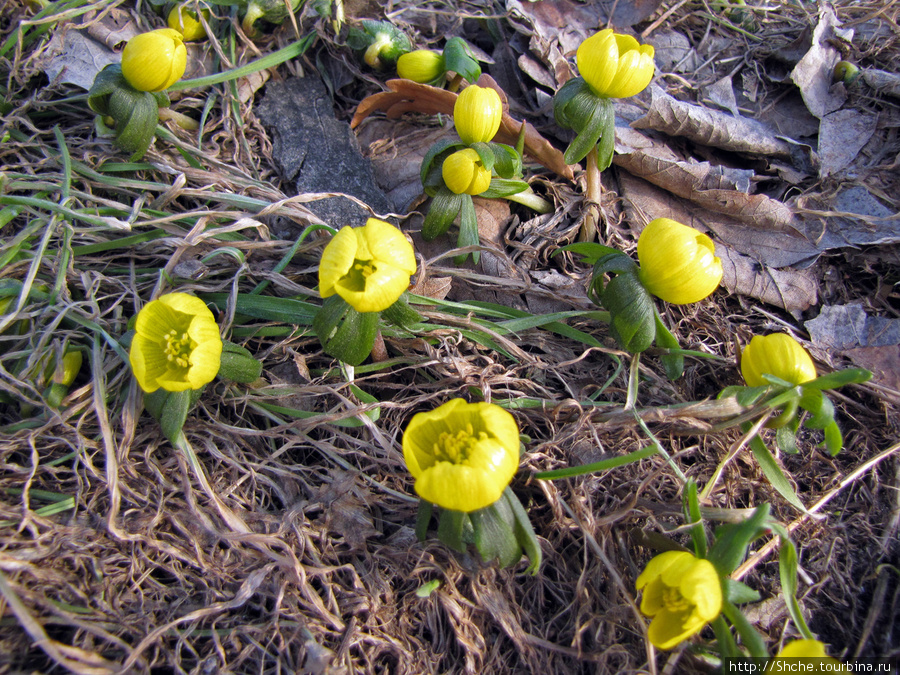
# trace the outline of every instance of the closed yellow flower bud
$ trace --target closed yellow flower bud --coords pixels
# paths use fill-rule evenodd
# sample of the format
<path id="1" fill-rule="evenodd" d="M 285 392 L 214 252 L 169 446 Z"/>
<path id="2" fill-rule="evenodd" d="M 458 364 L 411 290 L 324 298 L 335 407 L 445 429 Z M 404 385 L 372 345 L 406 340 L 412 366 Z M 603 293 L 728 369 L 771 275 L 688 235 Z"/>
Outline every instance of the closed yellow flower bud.
<path id="1" fill-rule="evenodd" d="M 492 140 L 499 128 L 502 116 L 502 104 L 499 94 L 492 88 L 468 85 L 458 96 L 454 106 L 453 118 L 458 135 L 463 142 L 468 145 L 478 142 L 488 142 Z"/>
<path id="2" fill-rule="evenodd" d="M 479 195 L 489 188 L 491 180 L 491 171 L 485 168 L 477 152 L 469 147 L 454 153 L 445 159 L 442 165 L 442 177 L 447 187 L 456 194 Z"/>
<path id="3" fill-rule="evenodd" d="M 780 378 L 793 384 L 798 385 L 816 378 L 817 374 L 815 366 L 808 352 L 790 335 L 782 333 L 764 336 L 756 335 L 744 349 L 741 356 L 740 368 L 745 381 L 750 386 L 764 386 L 769 383 L 761 376 L 765 373 Z"/>
<path id="4" fill-rule="evenodd" d="M 509 412 L 496 405 L 483 402 L 470 404 L 461 399 L 454 399 L 431 411 L 416 414 L 409 423 L 403 435 L 402 446 L 407 467 L 415 479 L 415 490 L 422 499 L 445 509 L 469 513 L 486 507 L 496 502 L 510 482 L 518 467 L 520 442 L 518 428 L 514 418 Z"/>
<path id="5" fill-rule="evenodd" d="M 181 33 L 171 28 L 164 28 L 140 34 L 129 40 L 123 51 L 121 66 L 124 79 L 136 90 L 155 92 L 165 90 L 179 80 L 185 72 L 187 60 L 187 54 Z"/>
<path id="6" fill-rule="evenodd" d="M 193 10 L 187 9 L 182 4 L 172 8 L 167 17 L 167 23 L 170 28 L 181 33 L 185 41 L 196 41 L 201 40 L 207 37 L 206 29 Z M 209 9 L 202 9 L 203 18 L 208 21 L 210 14 Z"/>
<path id="7" fill-rule="evenodd" d="M 409 52 L 401 55 L 397 61 L 397 72 L 400 77 L 419 83 L 426 84 L 435 81 L 445 73 L 445 64 L 443 55 L 434 51 L 422 49 Z"/>
<path id="8" fill-rule="evenodd" d="M 695 229 L 667 218 L 660 218 L 652 221 L 645 227 L 639 238 L 637 250 L 640 265 L 639 278 L 649 292 L 667 302 L 674 304 L 686 304 L 699 301 L 707 297 L 718 287 L 723 275 L 722 261 L 715 255 L 715 246 L 709 237 Z"/>
<path id="9" fill-rule="evenodd" d="M 576 52 L 576 60 L 580 74 L 597 96 L 604 98 L 623 98 L 633 96 L 646 88 L 652 79 L 655 70 L 653 46 L 648 44 L 640 45 L 633 36 L 614 33 L 611 29 L 605 29 L 583 41 Z"/>
<path id="10" fill-rule="evenodd" d="M 389 223 L 370 217 L 364 227 L 354 228 L 346 226 L 335 235 L 323 251 L 319 269 L 319 289 L 322 297 L 326 298 L 336 294 L 356 310 L 363 313 L 383 311 L 395 303 L 408 287 L 411 275 L 416 271 L 415 251 L 409 241 L 399 229 Z"/>
<path id="11" fill-rule="evenodd" d="M 177 292 L 163 295 L 143 307 L 138 314 L 135 326 L 135 334 L 131 344 L 129 358 L 134 375 L 143 391 L 150 393 L 160 388 L 173 392 L 199 389 L 213 380 L 219 371 L 223 344 L 214 316 L 202 300 L 194 296 Z"/>
<path id="12" fill-rule="evenodd" d="M 776 658 L 798 658 L 823 659 L 824 663 L 815 663 L 809 665 L 813 666 L 806 672 L 838 672 L 835 667 L 839 662 L 835 659 L 826 655 L 825 646 L 821 641 L 810 639 L 799 639 L 786 644 L 776 656 Z M 828 664 L 828 668 L 822 668 L 824 664 Z"/>
<path id="13" fill-rule="evenodd" d="M 717 571 L 710 561 L 697 558 L 689 552 L 677 551 L 668 551 L 652 558 L 636 581 L 636 588 L 643 591 L 641 612 L 652 619 L 648 631 L 648 637 L 651 643 L 661 649 L 670 649 L 697 633 L 720 614 L 722 603 L 721 582 Z"/>

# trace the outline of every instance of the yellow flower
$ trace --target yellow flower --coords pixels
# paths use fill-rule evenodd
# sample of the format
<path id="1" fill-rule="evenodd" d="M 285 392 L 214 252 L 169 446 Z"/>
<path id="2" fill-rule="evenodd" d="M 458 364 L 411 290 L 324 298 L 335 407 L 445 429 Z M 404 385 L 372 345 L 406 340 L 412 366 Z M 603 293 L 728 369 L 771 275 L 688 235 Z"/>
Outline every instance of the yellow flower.
<path id="1" fill-rule="evenodd" d="M 638 241 L 637 252 L 640 265 L 639 277 L 646 289 L 652 294 L 671 304 L 686 304 L 699 301 L 707 297 L 718 287 L 723 275 L 722 261 L 715 255 L 715 248 L 711 238 L 697 230 L 667 218 L 659 218 L 650 222 L 643 230 Z"/>
<path id="2" fill-rule="evenodd" d="M 187 60 L 187 54 L 181 33 L 170 28 L 164 28 L 140 34 L 130 39 L 123 50 L 121 63 L 122 73 L 126 81 L 136 90 L 155 92 L 165 90 L 179 80 L 185 72 Z"/>
<path id="3" fill-rule="evenodd" d="M 649 642 L 661 649 L 670 649 L 698 632 L 720 614 L 722 603 L 722 595 L 720 578 L 713 564 L 707 560 L 698 558 L 687 552 L 669 551 L 652 558 L 636 582 L 636 589 L 644 589 L 640 610 L 652 619 L 648 632 Z"/>
<path id="4" fill-rule="evenodd" d="M 614 33 L 611 29 L 605 29 L 583 41 L 577 50 L 576 60 L 580 74 L 597 96 L 604 98 L 624 98 L 632 96 L 644 90 L 652 79 L 655 67 L 653 46 L 648 44 L 642 45 L 632 36 Z"/>
<path id="5" fill-rule="evenodd" d="M 172 392 L 199 389 L 214 379 L 219 370 L 223 344 L 213 314 L 201 300 L 191 295 L 176 292 L 164 295 L 144 306 L 138 314 L 130 350 L 130 363 L 138 383 L 145 392 L 150 393 L 160 388 Z"/>
<path id="6" fill-rule="evenodd" d="M 401 55 L 397 61 L 397 72 L 400 77 L 424 84 L 434 81 L 445 73 L 445 62 L 442 54 L 429 50 L 422 49 L 409 52 Z"/>
<path id="7" fill-rule="evenodd" d="M 453 193 L 460 194 L 465 193 L 471 195 L 477 195 L 483 193 L 490 185 L 492 172 L 485 168 L 477 152 L 469 147 L 454 153 L 445 159 L 442 165 L 442 176 L 446 185 Z"/>
<path id="8" fill-rule="evenodd" d="M 409 423 L 403 436 L 402 444 L 405 461 L 410 472 L 416 480 L 414 489 L 422 499 L 448 510 L 470 512 L 489 506 L 499 499 L 518 468 L 520 445 L 518 427 L 512 415 L 499 406 L 483 402 L 470 404 L 461 399 L 453 399 L 432 411 L 416 414 Z"/>
<path id="9" fill-rule="evenodd" d="M 324 298 L 337 294 L 359 312 L 379 312 L 391 306 L 409 286 L 410 276 L 416 272 L 415 254 L 412 245 L 398 228 L 381 220 L 370 218 L 364 227 L 356 228 L 345 226 L 335 235 L 323 251 L 319 271 L 320 294 Z"/>
<path id="10" fill-rule="evenodd" d="M 502 105 L 499 94 L 492 88 L 468 85 L 458 96 L 454 106 L 454 121 L 457 132 L 461 140 L 468 145 L 478 142 L 488 142 L 492 140 L 499 128 L 502 116 Z"/>
<path id="11" fill-rule="evenodd" d="M 763 372 L 798 385 L 816 378 L 817 374 L 815 366 L 808 352 L 790 335 L 782 333 L 763 336 L 755 335 L 742 352 L 740 366 L 743 377 L 749 386 L 764 386 L 769 383 L 762 377 Z"/>
<path id="12" fill-rule="evenodd" d="M 207 37 L 206 29 L 193 10 L 187 9 L 183 5 L 179 5 L 172 8 L 167 17 L 167 23 L 170 28 L 181 33 L 185 41 L 194 41 L 201 40 Z M 210 14 L 209 9 L 202 9 L 202 16 L 208 21 Z"/>
<path id="13" fill-rule="evenodd" d="M 821 642 L 817 640 L 807 639 L 799 639 L 786 644 L 776 656 L 776 659 L 791 658 L 798 658 L 821 659 L 817 664 L 810 664 L 811 668 L 803 672 L 839 672 L 838 667 L 839 661 L 827 655 L 825 649 L 825 645 Z M 772 672 L 779 672 L 777 666 L 773 668 Z M 827 664 L 828 668 L 823 667 Z"/>

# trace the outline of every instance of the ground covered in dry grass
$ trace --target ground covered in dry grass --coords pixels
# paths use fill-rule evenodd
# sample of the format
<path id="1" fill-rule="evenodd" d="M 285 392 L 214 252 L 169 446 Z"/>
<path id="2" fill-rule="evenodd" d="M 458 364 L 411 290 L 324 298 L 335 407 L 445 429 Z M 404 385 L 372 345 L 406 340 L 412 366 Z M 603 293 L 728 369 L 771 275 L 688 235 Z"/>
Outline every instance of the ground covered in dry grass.
<path id="1" fill-rule="evenodd" d="M 359 102 L 392 75 L 369 70 L 344 43 L 348 23 L 387 17 L 422 47 L 459 34 L 481 50 L 516 119 L 527 119 L 560 150 L 569 139 L 554 126 L 548 97 L 565 80 L 566 40 L 603 24 L 596 3 L 395 3 L 388 7 L 348 4 L 342 33 L 311 7 L 252 42 L 238 33 L 233 8 L 216 4 L 217 36 L 194 53 L 210 73 L 241 66 L 314 34 L 306 53 L 255 75 L 173 93 L 172 110 L 202 122 L 201 132 L 165 121 L 147 155 L 132 163 L 97 126 L 82 89 L 49 70 L 56 39 L 85 24 L 112 47 L 112 26 L 159 27 L 163 21 L 144 3 L 61 1 L 44 10 L 10 0 L 1 15 L 0 292 L 4 300 L 0 348 L 0 672 L 371 673 L 583 673 L 688 672 L 704 669 L 703 653 L 687 645 L 663 654 L 649 645 L 633 582 L 666 536 L 684 545 L 680 478 L 662 456 L 576 478 L 538 481 L 532 474 L 624 455 L 658 441 L 685 475 L 704 485 L 742 436 L 737 428 L 713 429 L 732 412 L 715 403 L 717 392 L 740 381 L 736 355 L 752 334 L 791 329 L 811 351 L 822 373 L 854 364 L 870 367 L 877 377 L 834 394 L 846 447 L 830 458 L 814 431 L 801 435 L 798 453 L 777 458 L 810 514 L 799 512 L 773 489 L 746 448 L 739 450 L 702 506 L 711 526 L 766 502 L 791 532 L 800 554 L 800 601 L 812 629 L 836 657 L 898 657 L 900 488 L 897 341 L 814 341 L 805 325 L 825 308 L 855 304 L 889 336 L 898 322 L 898 237 L 873 235 L 896 226 L 900 114 L 895 95 L 862 83 L 850 89 L 839 110 L 856 111 L 870 138 L 847 163 L 819 143 L 828 170 L 788 157 L 751 156 L 672 134 L 655 155 L 621 129 L 616 166 L 604 173 L 602 241 L 632 253 L 638 230 L 663 209 L 693 213 L 727 250 L 734 269 L 722 288 L 702 303 L 663 310 L 684 348 L 720 358 L 687 357 L 685 376 L 671 383 L 652 349 L 640 360 L 636 406 L 627 399 L 632 357 L 618 349 L 584 293 L 591 269 L 557 247 L 574 241 L 587 211 L 580 166 L 572 181 L 530 160 L 526 176 L 555 209 L 541 217 L 517 205 L 479 205 L 484 253 L 480 265 L 453 266 L 451 237 L 422 245 L 415 294 L 427 327 L 418 334 L 384 331 L 384 349 L 351 374 L 323 352 L 309 325 L 324 234 L 298 235 L 321 218 L 313 208 L 329 189 L 300 194 L 273 151 L 273 133 L 254 112 L 269 88 L 321 72 L 338 121 L 349 122 Z M 510 408 L 529 443 L 512 487 L 529 512 L 545 558 L 537 576 L 494 566 L 414 535 L 417 501 L 399 447 L 409 417 L 454 397 L 491 401 Z M 728 108 L 718 83 L 732 77 L 740 114 L 769 121 L 783 137 L 815 144 L 819 121 L 784 105 L 798 96 L 787 75 L 806 52 L 825 12 L 813 3 L 752 3 L 735 15 L 719 2 L 617 3 L 639 14 L 630 30 L 646 42 L 662 35 L 655 84 L 679 101 Z M 156 293 L 178 289 L 207 300 L 226 335 L 262 360 L 263 376 L 250 387 L 217 380 L 207 387 L 184 427 L 199 464 L 172 448 L 146 411 L 127 362 L 128 322 Z M 896 74 L 900 60 L 897 2 L 835 2 L 838 31 L 829 44 L 861 67 Z M 441 129 L 434 116 L 415 113 L 394 122 L 375 114 L 356 129 L 385 192 L 392 198 Z M 746 217 L 757 201 L 705 222 L 687 190 L 653 178 L 689 158 L 747 171 L 772 210 Z M 774 649 L 795 634 L 782 597 L 775 544 L 763 537 L 735 575 L 762 595 L 744 611 Z M 48 401 L 46 368 L 69 349 L 81 352 L 84 365 L 58 406 Z M 390 206 L 417 242 L 424 208 L 413 189 L 412 216 Z M 781 217 L 778 203 L 803 220 L 754 230 L 748 221 Z M 650 91 L 620 110 L 629 122 L 649 110 Z M 855 210 L 836 200 L 848 188 L 862 189 L 864 205 Z M 545 321 L 514 322 L 554 312 L 579 334 Z M 799 250 L 790 263 L 774 255 Z"/>

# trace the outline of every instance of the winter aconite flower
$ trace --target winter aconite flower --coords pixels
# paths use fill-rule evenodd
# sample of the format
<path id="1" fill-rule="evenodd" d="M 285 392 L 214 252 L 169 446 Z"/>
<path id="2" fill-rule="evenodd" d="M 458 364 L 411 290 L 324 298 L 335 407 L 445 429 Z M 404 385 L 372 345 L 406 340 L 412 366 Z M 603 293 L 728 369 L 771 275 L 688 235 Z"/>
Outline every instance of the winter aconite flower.
<path id="1" fill-rule="evenodd" d="M 476 151 L 470 148 L 465 148 L 454 153 L 445 159 L 442 165 L 442 176 L 447 187 L 454 193 L 459 194 L 479 195 L 489 188 L 491 180 L 491 171 L 485 167 Z"/>
<path id="2" fill-rule="evenodd" d="M 827 655 L 825 650 L 825 646 L 821 641 L 810 639 L 799 639 L 786 644 L 776 656 L 776 658 L 806 658 L 823 659 L 830 663 L 838 664 L 837 660 Z M 807 672 L 816 672 L 812 670 Z"/>
<path id="3" fill-rule="evenodd" d="M 408 469 L 415 479 L 415 490 L 422 499 L 448 510 L 470 512 L 489 506 L 499 499 L 515 473 L 519 462 L 519 433 L 513 415 L 496 405 L 483 402 L 470 404 L 461 399 L 453 399 L 432 411 L 416 414 L 407 426 L 402 442 L 404 456 Z"/>
<path id="4" fill-rule="evenodd" d="M 492 140 L 499 128 L 502 116 L 502 105 L 499 94 L 492 88 L 475 85 L 468 85 L 458 96 L 454 106 L 453 118 L 458 135 L 463 142 L 468 145 L 479 142 L 488 142 Z"/>
<path id="5" fill-rule="evenodd" d="M 173 392 L 199 389 L 213 380 L 219 371 L 223 343 L 213 315 L 202 300 L 188 294 L 176 292 L 164 295 L 144 306 L 138 314 L 130 350 L 130 361 L 133 372 L 141 388 L 150 394 L 160 388 Z"/>
<path id="6" fill-rule="evenodd" d="M 365 226 L 357 228 L 346 226 L 335 235 L 323 251 L 319 271 L 320 294 L 324 298 L 337 294 L 359 313 L 378 312 L 387 309 L 402 295 L 409 285 L 411 275 L 416 271 L 415 253 L 411 244 L 400 230 L 387 222 L 370 217 Z"/>
<path id="7" fill-rule="evenodd" d="M 582 42 L 577 51 L 576 57 L 579 73 L 596 95 L 603 98 L 626 98 L 641 92 L 650 82 L 654 73 L 654 49 L 651 44 L 640 45 L 633 36 L 614 33 L 611 29 L 605 29 Z"/>
<path id="8" fill-rule="evenodd" d="M 790 335 L 782 333 L 763 336 L 755 335 L 742 352 L 740 367 L 746 384 L 753 387 L 768 385 L 767 381 L 762 377 L 764 373 L 775 376 L 792 384 L 798 385 L 816 378 L 817 374 L 815 366 L 808 352 Z"/>
<path id="9" fill-rule="evenodd" d="M 644 229 L 639 238 L 637 252 L 640 265 L 640 280 L 649 292 L 667 302 L 674 304 L 686 304 L 699 301 L 707 297 L 718 287 L 723 275 L 722 261 L 716 256 L 713 242 L 708 236 L 695 229 L 667 218 L 659 218 L 650 222 Z"/>
<path id="10" fill-rule="evenodd" d="M 140 34 L 130 39 L 123 50 L 121 64 L 122 74 L 127 82 L 136 90 L 155 92 L 165 90 L 179 80 L 185 72 L 187 60 L 187 53 L 183 42 L 184 38 L 180 32 L 171 28 L 164 28 Z"/>
<path id="11" fill-rule="evenodd" d="M 193 10 L 188 9 L 182 5 L 172 7 L 167 17 L 167 23 L 170 28 L 181 33 L 185 41 L 196 41 L 201 40 L 207 37 L 206 29 Z M 202 9 L 203 18 L 208 21 L 210 14 L 209 9 Z"/>
<path id="12" fill-rule="evenodd" d="M 445 60 L 442 54 L 429 50 L 422 49 L 409 52 L 401 55 L 397 61 L 397 72 L 400 77 L 424 84 L 433 82 L 442 76 L 445 72 Z"/>
<path id="13" fill-rule="evenodd" d="M 722 605 L 722 595 L 720 578 L 713 564 L 707 560 L 697 558 L 689 552 L 669 551 L 652 558 L 636 582 L 637 590 L 644 589 L 640 610 L 652 619 L 648 632 L 649 642 L 661 649 L 670 649 L 698 632 L 707 624 L 719 615 Z"/>

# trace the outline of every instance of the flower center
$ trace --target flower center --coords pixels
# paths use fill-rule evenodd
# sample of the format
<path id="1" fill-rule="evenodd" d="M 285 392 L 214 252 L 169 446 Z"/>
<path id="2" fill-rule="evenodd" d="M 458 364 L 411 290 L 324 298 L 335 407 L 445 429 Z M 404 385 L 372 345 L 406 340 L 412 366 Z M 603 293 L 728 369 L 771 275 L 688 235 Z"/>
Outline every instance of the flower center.
<path id="1" fill-rule="evenodd" d="M 164 350 L 168 361 L 178 367 L 183 368 L 187 368 L 190 364 L 189 359 L 192 347 L 191 344 L 191 339 L 187 333 L 183 332 L 179 335 L 175 329 L 171 329 L 165 336 L 165 345 Z"/>
<path id="2" fill-rule="evenodd" d="M 362 260 L 356 259 L 352 266 L 343 279 L 343 285 L 351 291 L 360 292 L 365 291 L 367 278 L 375 272 L 375 267 L 372 260 Z"/>
<path id="3" fill-rule="evenodd" d="M 666 609 L 672 612 L 683 612 L 691 607 L 691 603 L 683 596 L 678 588 L 672 587 L 666 587 L 662 595 L 662 599 Z"/>
<path id="4" fill-rule="evenodd" d="M 449 432 L 442 432 L 433 447 L 434 456 L 437 462 L 445 461 L 454 464 L 465 464 L 477 443 L 488 438 L 487 432 L 481 431 L 475 436 L 471 423 L 467 423 L 466 428 L 453 433 Z"/>

